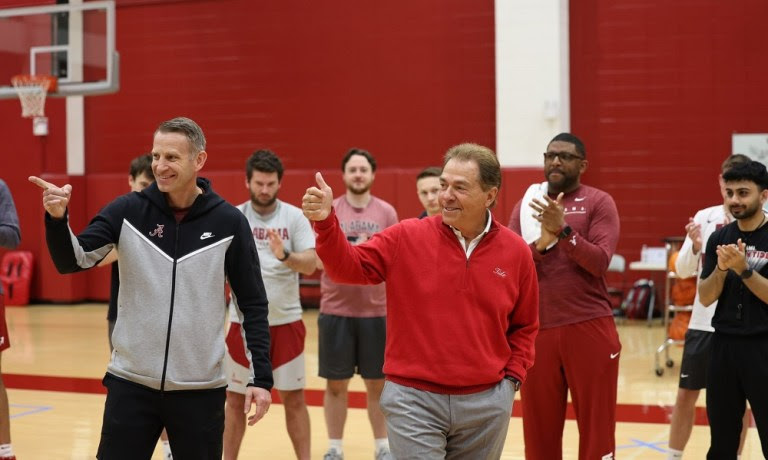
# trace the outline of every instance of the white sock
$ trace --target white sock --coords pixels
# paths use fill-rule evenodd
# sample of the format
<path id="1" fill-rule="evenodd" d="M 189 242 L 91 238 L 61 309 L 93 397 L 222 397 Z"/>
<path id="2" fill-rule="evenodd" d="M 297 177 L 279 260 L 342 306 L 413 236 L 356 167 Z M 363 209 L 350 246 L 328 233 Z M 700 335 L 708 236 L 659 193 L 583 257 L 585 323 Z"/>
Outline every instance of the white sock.
<path id="1" fill-rule="evenodd" d="M 681 450 L 672 449 L 670 448 L 668 453 L 667 460 L 677 460 L 682 459 L 683 453 L 683 451 Z"/>
<path id="2" fill-rule="evenodd" d="M 390 449 L 389 445 L 388 438 L 378 438 L 374 440 L 375 444 L 375 452 L 380 452 L 378 451 L 384 450 L 388 452 Z"/>
<path id="3" fill-rule="evenodd" d="M 169 441 L 165 440 L 162 441 L 162 445 L 164 456 L 164 458 L 172 459 L 172 453 Z"/>
<path id="4" fill-rule="evenodd" d="M 9 442 L 8 444 L 4 444 L 0 445 L 0 458 L 7 457 L 12 457 L 14 456 L 12 446 Z"/>
<path id="5" fill-rule="evenodd" d="M 340 455 L 343 454 L 342 443 L 342 439 L 329 439 L 329 450 L 333 450 Z"/>

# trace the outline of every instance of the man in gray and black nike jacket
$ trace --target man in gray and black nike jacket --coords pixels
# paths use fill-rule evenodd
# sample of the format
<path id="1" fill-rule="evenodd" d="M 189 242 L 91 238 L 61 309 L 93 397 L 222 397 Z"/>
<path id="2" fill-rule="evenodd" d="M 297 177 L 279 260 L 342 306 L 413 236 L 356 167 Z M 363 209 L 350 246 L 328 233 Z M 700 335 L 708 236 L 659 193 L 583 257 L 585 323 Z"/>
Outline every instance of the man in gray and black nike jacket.
<path id="1" fill-rule="evenodd" d="M 258 258 L 248 222 L 240 212 L 213 192 L 208 180 L 196 177 L 207 159 L 203 132 L 193 120 L 179 117 L 162 123 L 154 133 L 152 169 L 157 182 L 144 190 L 121 196 L 105 207 L 77 237 L 68 226 L 67 205 L 73 188 L 69 184 L 58 187 L 34 176 L 29 179 L 43 189 L 46 237 L 51 256 L 60 273 L 71 273 L 92 268 L 114 248 L 119 252 L 121 286 L 118 299 L 118 317 L 113 335 L 114 351 L 103 382 L 108 391 L 97 458 L 102 459 L 150 459 L 161 430 L 166 427 L 175 459 L 221 459 L 226 381 L 223 369 L 226 320 L 225 284 L 228 280 L 244 319 L 243 330 L 252 364 L 252 374 L 246 396 L 245 413 L 256 407 L 248 421 L 252 425 L 265 415 L 271 402 L 270 391 L 273 383 L 269 357 L 268 304 L 260 272 Z"/>

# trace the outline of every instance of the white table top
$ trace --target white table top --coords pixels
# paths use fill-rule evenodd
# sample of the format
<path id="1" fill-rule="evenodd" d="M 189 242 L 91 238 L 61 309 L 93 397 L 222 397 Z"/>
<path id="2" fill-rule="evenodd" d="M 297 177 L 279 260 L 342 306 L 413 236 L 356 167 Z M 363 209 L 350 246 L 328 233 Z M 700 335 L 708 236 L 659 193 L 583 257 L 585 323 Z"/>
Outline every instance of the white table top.
<path id="1" fill-rule="evenodd" d="M 638 261 L 634 261 L 629 263 L 629 269 L 636 271 L 666 271 L 668 266 L 664 263 Z"/>

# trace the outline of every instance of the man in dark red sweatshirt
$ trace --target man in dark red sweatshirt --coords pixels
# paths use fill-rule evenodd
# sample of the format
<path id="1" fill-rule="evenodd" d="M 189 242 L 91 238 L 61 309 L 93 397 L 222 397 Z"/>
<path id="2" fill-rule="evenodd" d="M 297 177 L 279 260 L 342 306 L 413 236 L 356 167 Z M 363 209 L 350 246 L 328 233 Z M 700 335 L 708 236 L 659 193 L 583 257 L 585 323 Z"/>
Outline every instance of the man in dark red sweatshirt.
<path id="1" fill-rule="evenodd" d="M 329 276 L 337 282 L 364 284 L 387 283 L 387 332 L 384 367 L 386 381 L 380 404 L 386 418 L 391 451 L 396 459 L 481 458 L 500 458 L 516 393 L 533 363 L 535 338 L 538 330 L 538 287 L 532 256 L 524 241 L 493 218 L 491 211 L 501 184 L 501 170 L 492 150 L 473 144 L 461 144 L 447 151 L 440 180 L 441 215 L 405 220 L 376 234 L 362 245 L 349 245 L 332 208 L 333 193 L 318 172 L 317 187 L 309 187 L 301 203 L 305 215 L 314 222 L 317 252 Z"/>
<path id="2" fill-rule="evenodd" d="M 586 151 L 581 140 L 569 133 L 561 133 L 553 138 L 544 154 L 544 170 L 547 181 L 541 184 L 533 184 L 513 210 L 509 226 L 529 243 L 536 265 L 539 281 L 541 330 L 536 340 L 537 361 L 529 374 L 528 383 L 522 393 L 525 452 L 527 460 L 562 460 L 562 440 L 568 392 L 570 390 L 580 435 L 579 459 L 613 459 L 615 455 L 615 416 L 620 344 L 612 314 L 611 303 L 607 290 L 605 274 L 619 238 L 619 217 L 614 201 L 607 193 L 580 183 L 580 177 L 587 169 Z"/>

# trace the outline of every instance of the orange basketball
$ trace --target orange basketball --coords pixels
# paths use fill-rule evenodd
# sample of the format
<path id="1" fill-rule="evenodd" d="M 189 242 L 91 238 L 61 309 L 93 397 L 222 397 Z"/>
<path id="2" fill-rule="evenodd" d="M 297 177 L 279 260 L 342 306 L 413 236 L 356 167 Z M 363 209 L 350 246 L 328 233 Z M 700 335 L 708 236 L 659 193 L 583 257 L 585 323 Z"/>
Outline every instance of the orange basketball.
<path id="1" fill-rule="evenodd" d="M 672 272 L 676 272 L 675 266 L 676 260 L 679 254 L 679 250 L 678 252 L 677 250 L 672 252 L 669 256 L 668 263 L 668 271 Z"/>
<path id="2" fill-rule="evenodd" d="M 685 306 L 692 305 L 695 298 L 697 285 L 695 276 L 688 278 L 677 278 L 673 280 L 670 293 L 670 300 L 672 305 L 679 306 Z M 675 263 L 679 253 L 679 251 L 675 251 L 670 254 L 668 265 L 668 269 L 671 273 L 675 273 Z"/>
<path id="3" fill-rule="evenodd" d="M 691 316 L 691 312 L 676 312 L 675 316 L 671 321 L 669 325 L 669 329 L 668 334 L 671 339 L 680 341 L 684 340 L 685 334 L 688 328 L 689 323 Z"/>

